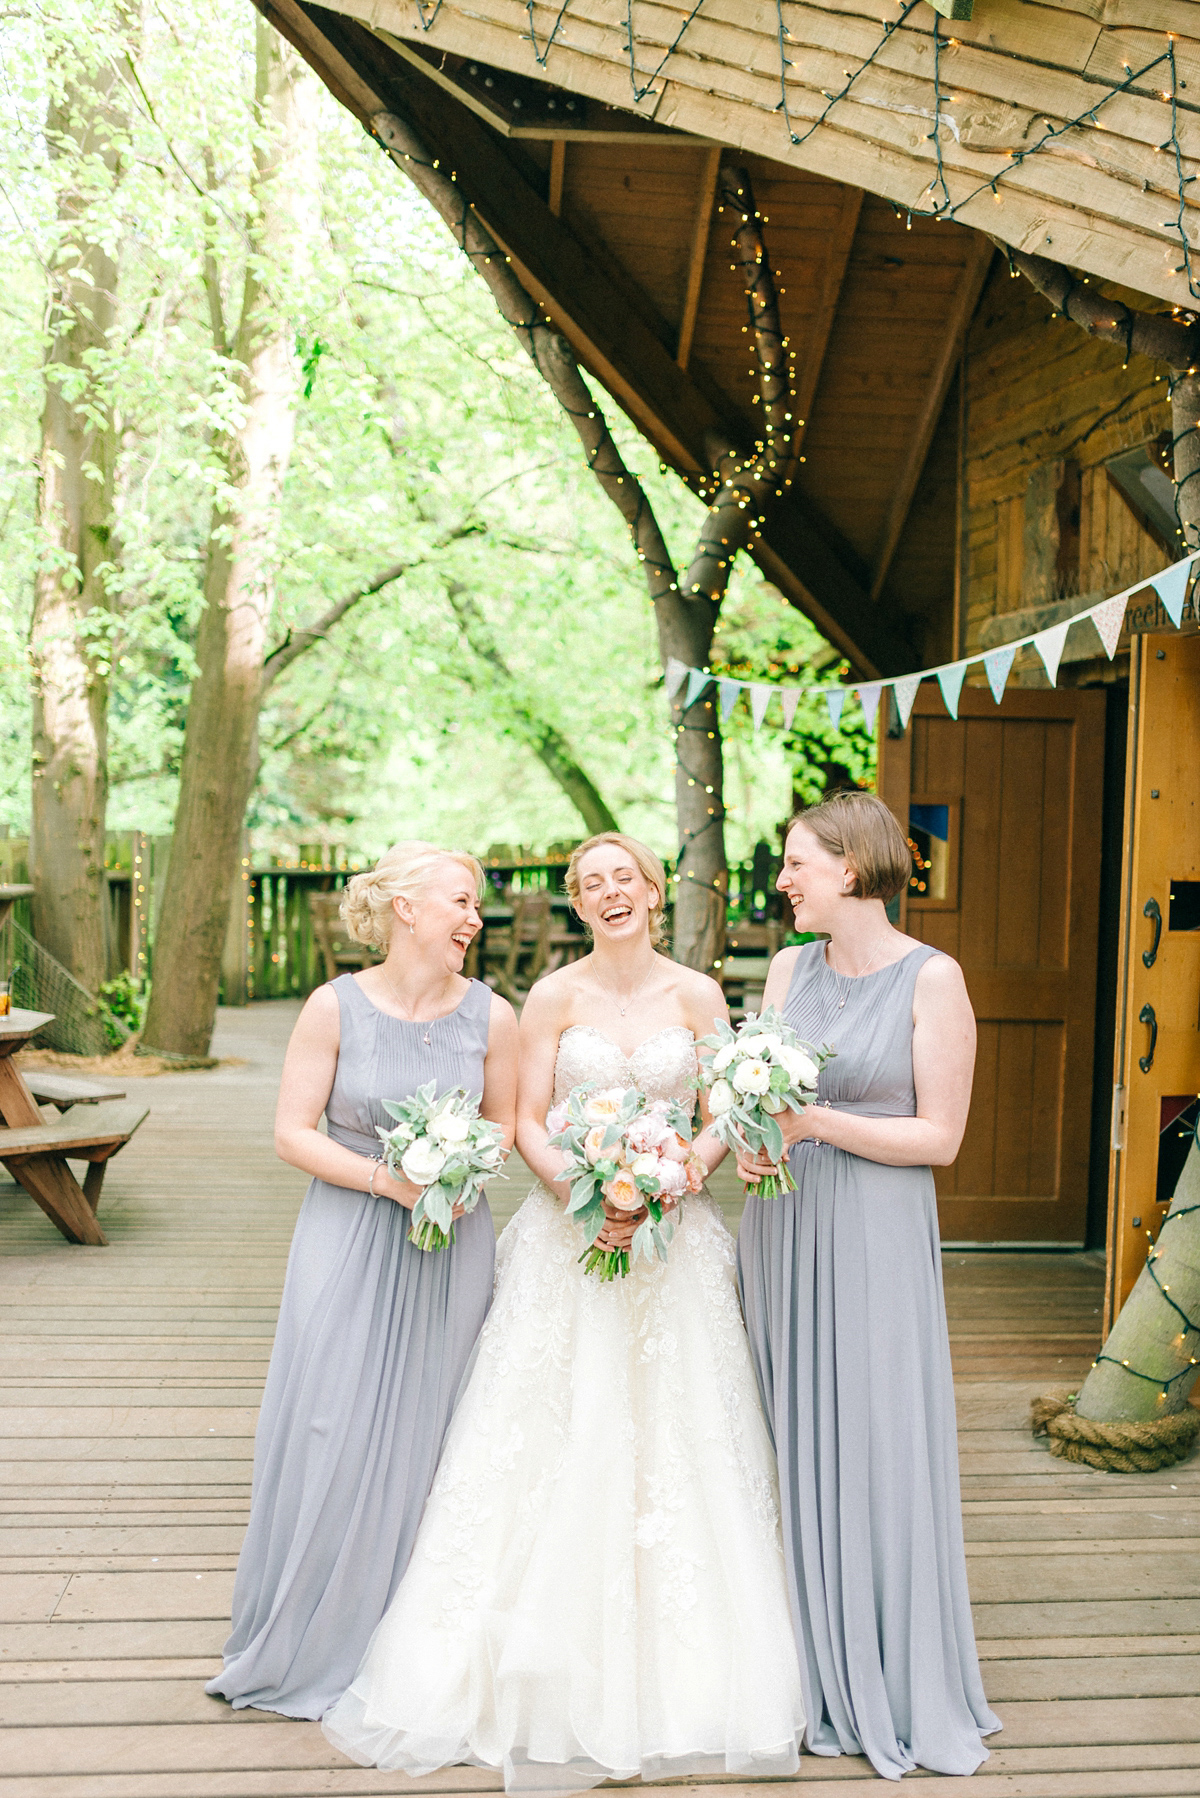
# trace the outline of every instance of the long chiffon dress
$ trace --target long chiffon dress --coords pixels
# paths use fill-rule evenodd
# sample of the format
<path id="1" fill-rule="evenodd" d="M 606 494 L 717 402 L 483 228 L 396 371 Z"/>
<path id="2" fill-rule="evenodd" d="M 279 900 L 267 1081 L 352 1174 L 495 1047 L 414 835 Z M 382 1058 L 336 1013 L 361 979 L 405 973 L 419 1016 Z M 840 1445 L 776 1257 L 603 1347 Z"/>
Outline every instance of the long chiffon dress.
<path id="1" fill-rule="evenodd" d="M 232 1702 L 301 1718 L 319 1718 L 348 1687 L 373 1631 L 384 1614 L 407 1565 L 454 1399 L 490 1304 L 495 1250 L 493 1225 L 486 1199 L 456 1224 L 454 1244 L 426 1253 L 407 1240 L 411 1213 L 394 1201 L 313 1179 L 296 1224 L 256 1438 L 251 1516 L 235 1579 L 232 1633 L 224 1648 L 224 1669 L 205 1689 Z M 375 1008 L 351 974 L 331 983 L 339 1001 L 341 1038 L 335 1082 L 325 1112 L 329 1137 L 365 1156 L 379 1152 L 375 1124 L 391 1124 L 381 1101 L 401 1099 L 432 1079 L 441 1093 L 459 1086 L 481 1093 L 492 992 L 474 981 L 456 1011 L 429 1023 L 400 1020 Z"/>
<path id="2" fill-rule="evenodd" d="M 880 1774 L 897 1779 L 916 1766 L 947 1774 L 968 1775 L 988 1756 L 980 1737 L 1001 1727 L 983 1695 L 970 1613 L 962 1532 L 954 1404 L 932 1169 L 882 1165 L 808 1138 L 790 1152 L 796 1191 L 775 1200 L 748 1198 L 739 1235 L 739 1273 L 745 1316 L 764 1404 L 778 1455 L 785 1552 L 811 1749 L 819 1754 L 865 1753 Z M 834 976 L 820 940 L 800 948 L 783 1014 L 802 1039 L 837 1051 L 821 1072 L 819 1098 L 865 1117 L 916 1115 L 912 1052 L 914 988 L 919 969 L 937 951 L 922 946 L 888 967 L 855 979 Z"/>
<path id="3" fill-rule="evenodd" d="M 686 1198 L 666 1265 L 639 1263 L 626 1278 L 605 1283 L 579 1266 L 585 1238 L 556 1196 L 539 1182 L 505 1230 L 498 1248 L 496 1297 L 447 1440 L 407 1573 L 350 1688 L 322 1723 L 329 1741 L 357 1760 L 423 1777 L 439 1766 L 463 1762 L 503 1769 L 508 1790 L 572 1793 L 607 1778 L 794 1773 L 805 1720 L 782 1554 L 775 1469 L 737 1299 L 734 1243 L 714 1202 L 702 1195 Z M 643 1042 L 630 1058 L 592 1026 L 571 1026 L 559 1040 L 554 1099 L 591 1080 L 603 1087 L 637 1085 L 651 1096 L 692 1101 L 697 1058 L 691 1031 L 672 1024 Z"/>

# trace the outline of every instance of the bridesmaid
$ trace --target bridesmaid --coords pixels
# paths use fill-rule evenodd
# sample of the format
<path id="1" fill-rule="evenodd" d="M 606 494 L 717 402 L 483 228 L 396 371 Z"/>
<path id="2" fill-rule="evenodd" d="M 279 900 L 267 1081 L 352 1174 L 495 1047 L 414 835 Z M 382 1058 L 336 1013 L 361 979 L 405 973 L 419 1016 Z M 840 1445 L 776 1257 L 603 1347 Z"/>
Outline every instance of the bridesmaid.
<path id="1" fill-rule="evenodd" d="M 256 1440 L 251 1517 L 238 1568 L 223 1669 L 206 1690 L 231 1702 L 300 1718 L 318 1719 L 345 1691 L 404 1573 L 455 1395 L 491 1302 L 495 1232 L 486 1199 L 456 1225 L 456 1242 L 439 1252 L 423 1252 L 408 1240 L 409 1215 L 420 1189 L 387 1174 L 373 1126 L 390 1123 L 381 1101 L 404 1098 L 425 1082 L 482 1094 L 482 1111 L 514 1141 L 517 1026 L 510 1004 L 461 972 L 467 949 L 481 927 L 482 869 L 476 859 L 406 840 L 348 883 L 342 904 L 343 924 L 354 939 L 387 949 L 383 963 L 322 986 L 306 1001 L 285 1059 L 276 1123 L 277 1153 L 313 1176 L 294 1234 Z"/>
<path id="2" fill-rule="evenodd" d="M 748 1197 L 739 1237 L 739 1278 L 760 1388 L 778 1454 L 786 1558 L 812 1752 L 866 1754 L 879 1774 L 895 1779 L 917 1766 L 946 1774 L 968 1775 L 988 1756 L 980 1737 L 1001 1727 L 986 1703 L 978 1669 L 965 1570 L 954 1405 L 932 1167 L 953 1162 L 969 1114 L 976 1027 L 961 971 L 953 959 L 891 927 L 884 905 L 906 886 L 913 865 L 904 834 L 887 808 L 871 794 L 850 790 L 803 813 L 790 826 L 778 885 L 792 905 L 796 928 L 829 937 L 778 953 L 764 994 L 806 1041 L 837 1051 L 821 1072 L 818 1103 L 783 1126 L 796 1192 L 771 1201 Z M 770 1170 L 767 1160 L 746 1156 L 738 1170 L 751 1181 Z"/>

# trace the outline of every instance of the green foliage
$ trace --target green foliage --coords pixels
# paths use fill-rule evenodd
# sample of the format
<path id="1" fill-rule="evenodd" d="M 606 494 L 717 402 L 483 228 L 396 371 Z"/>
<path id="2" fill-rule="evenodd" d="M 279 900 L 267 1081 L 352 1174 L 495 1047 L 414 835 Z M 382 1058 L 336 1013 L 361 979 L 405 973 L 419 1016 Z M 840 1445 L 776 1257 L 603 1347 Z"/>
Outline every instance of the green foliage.
<path id="1" fill-rule="evenodd" d="M 123 972 L 115 979 L 102 983 L 99 989 L 99 996 L 103 1002 L 102 1019 L 109 1042 L 116 1049 L 125 1039 L 125 1032 L 136 1032 L 140 1029 L 148 998 L 148 989 L 127 972 Z M 125 1026 L 125 1030 L 118 1028 L 117 1024 Z"/>

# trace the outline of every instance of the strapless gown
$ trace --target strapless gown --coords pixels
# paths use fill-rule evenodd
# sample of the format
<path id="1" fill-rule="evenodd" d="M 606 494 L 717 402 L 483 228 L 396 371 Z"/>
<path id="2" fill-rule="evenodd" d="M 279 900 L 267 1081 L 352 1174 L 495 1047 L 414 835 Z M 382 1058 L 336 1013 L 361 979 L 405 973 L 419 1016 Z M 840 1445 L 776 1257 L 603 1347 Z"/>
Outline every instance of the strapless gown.
<path id="1" fill-rule="evenodd" d="M 328 1740 L 359 1762 L 420 1775 L 455 1762 L 503 1769 L 507 1789 L 567 1794 L 605 1780 L 703 1774 L 786 1775 L 796 1771 L 805 1713 L 783 1561 L 776 1471 L 736 1292 L 734 1240 L 708 1196 L 688 1198 L 665 1265 L 639 1263 L 626 1279 L 604 1284 L 578 1266 L 584 1239 L 553 1193 L 538 1183 L 499 1239 L 495 1299 L 455 1412 L 406 1573 L 349 1689 L 322 1721 Z M 628 1058 L 598 1030 L 575 1025 L 559 1039 L 555 1100 L 580 1083 L 638 1085 L 653 1097 L 688 1098 L 697 1063 L 691 1032 L 674 1025 L 649 1038 Z"/>

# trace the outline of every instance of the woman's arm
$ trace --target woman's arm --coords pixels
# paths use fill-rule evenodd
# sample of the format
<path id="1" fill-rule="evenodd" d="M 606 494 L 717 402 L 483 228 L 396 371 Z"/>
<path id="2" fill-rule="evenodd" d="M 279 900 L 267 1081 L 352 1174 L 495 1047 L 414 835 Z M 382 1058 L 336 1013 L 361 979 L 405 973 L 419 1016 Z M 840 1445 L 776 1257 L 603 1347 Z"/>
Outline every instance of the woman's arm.
<path id="1" fill-rule="evenodd" d="M 965 1129 L 970 1103 L 976 1043 L 975 1020 L 960 967 L 949 956 L 941 955 L 929 959 L 918 972 L 913 1001 L 913 1063 L 917 1113 L 911 1117 L 866 1118 L 813 1103 L 798 1114 L 787 1112 L 779 1116 L 786 1146 L 810 1138 L 880 1163 L 893 1166 L 948 1165 L 956 1158 Z M 773 1169 L 764 1158 L 738 1159 L 743 1178 L 758 1178 Z"/>
<path id="2" fill-rule="evenodd" d="M 559 1038 L 563 1024 L 562 1008 L 553 977 L 534 985 L 525 1001 L 519 1026 L 520 1056 L 516 1118 L 516 1141 L 519 1152 L 531 1170 L 565 1202 L 569 1198 L 570 1182 L 559 1179 L 567 1158 L 549 1147 L 546 1117 L 552 1103 L 554 1074 Z"/>
<path id="3" fill-rule="evenodd" d="M 697 1039 L 712 1034 L 718 1021 L 729 1022 L 729 1012 L 722 988 L 712 977 L 698 974 L 685 995 L 689 1026 Z M 713 1135 L 710 1128 L 711 1120 L 705 1089 L 701 1089 L 699 1096 L 701 1127 L 694 1140 L 693 1147 L 704 1163 L 708 1174 L 712 1174 L 728 1154 L 728 1148 Z"/>
<path id="4" fill-rule="evenodd" d="M 389 1175 L 385 1169 L 321 1133 L 317 1127 L 332 1090 L 340 1045 L 340 1016 L 337 996 L 327 984 L 310 995 L 294 1028 L 285 1059 L 276 1114 L 275 1147 L 280 1159 L 325 1182 L 357 1191 L 368 1191 L 374 1171 L 374 1193 L 381 1199 L 393 1200 L 411 1209 L 419 1198 L 421 1189 Z"/>
<path id="5" fill-rule="evenodd" d="M 490 1007 L 488 1039 L 484 1070 L 484 1085 L 480 1108 L 481 1115 L 502 1128 L 506 1153 L 513 1148 L 516 1129 L 516 1104 L 518 1083 L 519 1039 L 516 1015 L 510 1003 L 500 995 L 493 993 Z"/>

